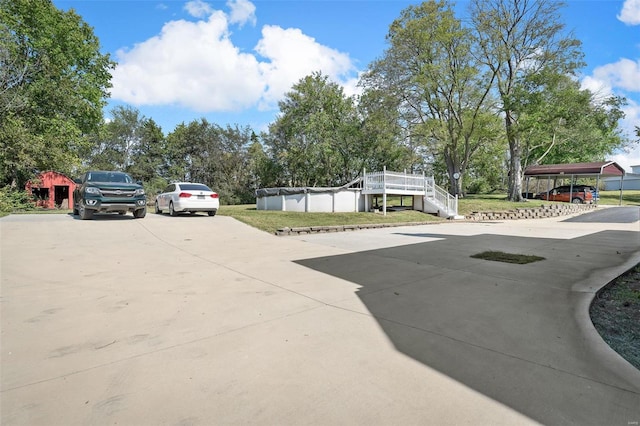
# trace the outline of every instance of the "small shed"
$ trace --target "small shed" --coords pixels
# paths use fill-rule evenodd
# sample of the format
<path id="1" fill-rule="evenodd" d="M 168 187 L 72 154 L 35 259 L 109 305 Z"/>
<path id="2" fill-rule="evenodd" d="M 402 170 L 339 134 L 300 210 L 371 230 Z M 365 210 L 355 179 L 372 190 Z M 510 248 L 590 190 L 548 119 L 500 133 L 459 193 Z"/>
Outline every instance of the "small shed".
<path id="1" fill-rule="evenodd" d="M 73 204 L 73 192 L 76 186 L 75 182 L 64 174 L 53 171 L 47 171 L 39 174 L 33 179 L 28 181 L 26 185 L 26 189 L 34 198 L 38 207 L 49 208 L 54 208 L 69 209 Z"/>

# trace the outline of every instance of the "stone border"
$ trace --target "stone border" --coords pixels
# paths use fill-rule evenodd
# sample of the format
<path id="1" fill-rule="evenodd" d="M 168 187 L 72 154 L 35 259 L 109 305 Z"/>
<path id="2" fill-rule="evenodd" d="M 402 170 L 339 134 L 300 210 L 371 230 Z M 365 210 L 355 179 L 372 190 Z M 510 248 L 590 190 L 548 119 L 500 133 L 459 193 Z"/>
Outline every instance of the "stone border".
<path id="1" fill-rule="evenodd" d="M 431 222 L 404 222 L 390 223 L 368 224 L 339 225 L 335 226 L 323 226 L 301 227 L 295 227 L 291 228 L 287 227 L 276 230 L 275 235 L 281 236 L 296 235 L 301 235 L 322 233 L 341 232 L 354 231 L 368 229 L 386 228 L 404 226 L 413 226 L 433 224 L 442 223 L 440 222 L 429 221 Z"/>
<path id="2" fill-rule="evenodd" d="M 529 219 L 546 218 L 569 215 L 583 212 L 594 209 L 598 206 L 591 204 L 552 204 L 550 205 L 542 205 L 538 207 L 518 208 L 513 210 L 503 211 L 474 212 L 464 218 L 466 221 L 485 221 L 508 220 Z M 275 235 L 279 236 L 300 235 L 323 233 L 341 232 L 404 226 L 433 225 L 443 222 L 407 222 L 368 224 L 339 225 L 335 226 L 287 227 L 276 229 Z"/>
<path id="3" fill-rule="evenodd" d="M 506 211 L 497 211 L 475 212 L 465 217 L 467 220 L 476 221 L 509 220 L 525 219 L 546 218 L 569 215 L 583 212 L 594 209 L 598 206 L 594 204 L 551 204 L 549 205 L 542 205 L 538 207 L 528 208 L 518 208 Z"/>

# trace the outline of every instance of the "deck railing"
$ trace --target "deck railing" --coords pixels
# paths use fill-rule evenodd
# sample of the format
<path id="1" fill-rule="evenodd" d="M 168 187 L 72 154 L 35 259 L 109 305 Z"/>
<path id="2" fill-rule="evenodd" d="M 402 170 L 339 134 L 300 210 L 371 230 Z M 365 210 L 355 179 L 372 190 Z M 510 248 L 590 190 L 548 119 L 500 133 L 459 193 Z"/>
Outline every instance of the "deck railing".
<path id="1" fill-rule="evenodd" d="M 362 184 L 363 193 L 380 193 L 384 194 L 388 193 L 423 194 L 426 200 L 435 205 L 449 216 L 456 216 L 458 209 L 458 199 L 437 185 L 433 177 L 427 177 L 421 174 L 410 174 L 399 172 L 385 171 L 380 172 L 364 173 Z"/>
<path id="2" fill-rule="evenodd" d="M 424 191 L 425 175 L 409 174 L 398 172 L 383 171 L 381 172 L 366 173 L 363 185 L 363 190 L 385 190 L 418 191 L 416 192 Z"/>
<path id="3" fill-rule="evenodd" d="M 433 177 L 427 177 L 425 184 L 426 191 L 425 192 L 425 196 L 428 200 L 435 201 L 435 203 L 444 208 L 448 213 L 452 213 L 457 215 L 458 207 L 458 199 L 440 187 L 436 185 Z"/>

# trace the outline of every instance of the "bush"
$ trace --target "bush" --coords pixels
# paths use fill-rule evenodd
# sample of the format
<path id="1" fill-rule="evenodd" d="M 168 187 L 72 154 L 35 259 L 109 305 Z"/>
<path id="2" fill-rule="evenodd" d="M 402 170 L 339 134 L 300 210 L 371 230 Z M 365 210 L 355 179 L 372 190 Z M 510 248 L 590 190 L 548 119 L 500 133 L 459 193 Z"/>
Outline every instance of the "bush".
<path id="1" fill-rule="evenodd" d="M 491 188 L 487 181 L 482 178 L 477 178 L 467 184 L 467 193 L 476 194 L 481 194 L 490 192 Z"/>
<path id="2" fill-rule="evenodd" d="M 34 201 L 29 193 L 23 190 L 12 189 L 10 186 L 6 186 L 0 189 L 0 212 L 5 213 L 10 213 L 18 211 L 27 211 L 35 209 Z"/>

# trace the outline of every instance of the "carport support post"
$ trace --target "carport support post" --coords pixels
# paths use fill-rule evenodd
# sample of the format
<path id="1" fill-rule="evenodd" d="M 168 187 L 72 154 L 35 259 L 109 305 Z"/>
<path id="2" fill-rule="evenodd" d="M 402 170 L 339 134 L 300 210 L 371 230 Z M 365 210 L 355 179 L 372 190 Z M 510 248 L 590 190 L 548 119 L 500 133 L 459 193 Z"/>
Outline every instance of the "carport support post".
<path id="1" fill-rule="evenodd" d="M 622 206 L 623 194 L 623 184 L 624 174 L 623 174 L 620 179 L 620 190 L 619 201 L 619 205 Z"/>
<path id="2" fill-rule="evenodd" d="M 383 215 L 386 216 L 387 210 L 387 202 L 386 183 L 386 166 L 383 166 Z"/>

